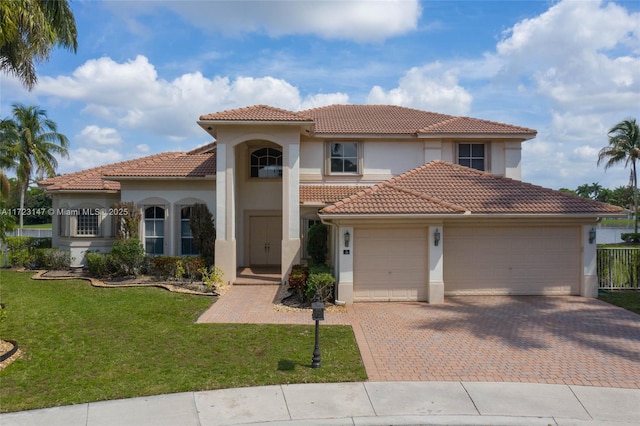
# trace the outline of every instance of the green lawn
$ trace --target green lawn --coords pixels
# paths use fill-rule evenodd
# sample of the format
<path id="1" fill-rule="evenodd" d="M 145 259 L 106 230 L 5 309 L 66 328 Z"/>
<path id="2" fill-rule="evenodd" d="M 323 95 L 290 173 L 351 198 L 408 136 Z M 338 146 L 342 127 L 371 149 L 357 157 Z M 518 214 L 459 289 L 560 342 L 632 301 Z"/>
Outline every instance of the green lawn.
<path id="1" fill-rule="evenodd" d="M 364 380 L 366 376 L 352 330 L 347 326 L 323 326 L 321 330 L 322 368 L 311 370 L 310 365 L 314 343 L 314 326 L 195 324 L 197 317 L 211 305 L 213 298 L 180 294 L 152 288 L 94 288 L 84 281 L 32 281 L 28 273 L 0 270 L 0 301 L 6 304 L 8 317 L 0 325 L 0 338 L 17 341 L 26 355 L 0 372 L 0 408 L 3 412 L 157 394 L 235 387 L 289 383 L 355 381 Z"/>
<path id="2" fill-rule="evenodd" d="M 606 302 L 626 309 L 636 313 L 640 314 L 640 291 L 636 290 L 620 290 L 616 291 L 612 290 L 608 291 L 600 291 L 598 298 Z"/>

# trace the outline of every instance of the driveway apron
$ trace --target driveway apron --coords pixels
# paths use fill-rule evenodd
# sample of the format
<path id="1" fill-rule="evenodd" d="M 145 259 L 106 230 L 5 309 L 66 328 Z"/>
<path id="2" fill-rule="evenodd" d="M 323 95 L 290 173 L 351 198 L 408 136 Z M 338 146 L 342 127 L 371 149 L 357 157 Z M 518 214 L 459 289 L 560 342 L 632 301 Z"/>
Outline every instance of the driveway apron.
<path id="1" fill-rule="evenodd" d="M 598 300 L 571 296 L 480 296 L 447 297 L 442 305 L 409 302 L 357 303 L 348 307 L 346 312 L 326 312 L 324 325 L 351 323 L 370 381 L 464 381 L 542 383 L 626 388 L 640 388 L 640 316 Z M 232 288 L 201 316 L 198 322 L 226 322 L 312 324 L 309 312 L 278 310 L 273 303 L 277 290 L 276 286 L 238 286 Z"/>

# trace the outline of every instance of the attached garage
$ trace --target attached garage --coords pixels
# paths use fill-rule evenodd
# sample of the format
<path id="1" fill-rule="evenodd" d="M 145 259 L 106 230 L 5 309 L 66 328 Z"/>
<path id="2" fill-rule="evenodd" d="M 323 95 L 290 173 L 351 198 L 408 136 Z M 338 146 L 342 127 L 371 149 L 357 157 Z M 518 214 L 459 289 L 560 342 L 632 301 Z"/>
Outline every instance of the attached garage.
<path id="1" fill-rule="evenodd" d="M 579 226 L 539 226 L 517 227 L 493 226 L 447 226 L 444 235 L 444 273 L 445 295 L 479 294 L 522 295 L 567 295 L 578 294 L 581 277 L 581 231 Z"/>
<path id="2" fill-rule="evenodd" d="M 427 301 L 428 264 L 427 237 L 425 226 L 415 228 L 354 228 L 354 301 Z"/>

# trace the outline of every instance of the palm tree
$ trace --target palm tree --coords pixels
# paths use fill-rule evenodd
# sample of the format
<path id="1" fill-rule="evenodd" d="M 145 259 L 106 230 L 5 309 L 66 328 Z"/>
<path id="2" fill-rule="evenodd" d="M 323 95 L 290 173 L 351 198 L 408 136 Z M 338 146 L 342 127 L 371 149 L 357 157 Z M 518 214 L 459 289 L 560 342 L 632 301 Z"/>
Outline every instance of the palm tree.
<path id="1" fill-rule="evenodd" d="M 9 154 L 9 161 L 13 161 L 20 189 L 20 198 L 19 233 L 22 235 L 23 223 L 24 200 L 33 172 L 37 172 L 40 178 L 45 174 L 48 178 L 54 176 L 58 164 L 54 153 L 68 158 L 68 140 L 66 136 L 58 132 L 56 123 L 48 118 L 46 111 L 36 106 L 25 106 L 21 104 L 13 104 L 13 119 L 5 119 L 0 122 L 0 144 Z"/>
<path id="2" fill-rule="evenodd" d="M 73 51 L 77 52 L 77 31 L 74 17 L 67 0 L 0 0 L 0 69 L 16 75 L 28 89 L 32 89 L 37 81 L 34 61 L 44 61 L 49 59 L 52 48 L 61 46 Z"/>
<path id="3" fill-rule="evenodd" d="M 625 167 L 631 163 L 631 184 L 633 187 L 633 193 L 634 213 L 635 221 L 634 232 L 638 234 L 638 195 L 637 172 L 636 164 L 640 156 L 640 131 L 636 119 L 626 119 L 612 127 L 608 132 L 609 144 L 600 150 L 597 165 L 606 159 L 605 166 L 605 170 L 610 167 L 624 161 Z"/>

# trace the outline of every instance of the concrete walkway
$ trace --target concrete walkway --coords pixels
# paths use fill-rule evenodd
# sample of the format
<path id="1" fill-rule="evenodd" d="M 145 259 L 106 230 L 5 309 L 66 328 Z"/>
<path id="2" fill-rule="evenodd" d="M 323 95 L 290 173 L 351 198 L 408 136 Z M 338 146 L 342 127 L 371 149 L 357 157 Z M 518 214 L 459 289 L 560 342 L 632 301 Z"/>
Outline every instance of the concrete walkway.
<path id="1" fill-rule="evenodd" d="M 628 389 L 539 384 L 448 382 L 367 382 L 362 383 L 302 384 L 230 389 L 172 394 L 123 400 L 108 401 L 4 414 L 0 414 L 0 425 L 5 426 L 45 425 L 50 426 L 177 426 L 244 425 L 460 425 L 637 425 L 640 418 L 640 389 Z"/>

